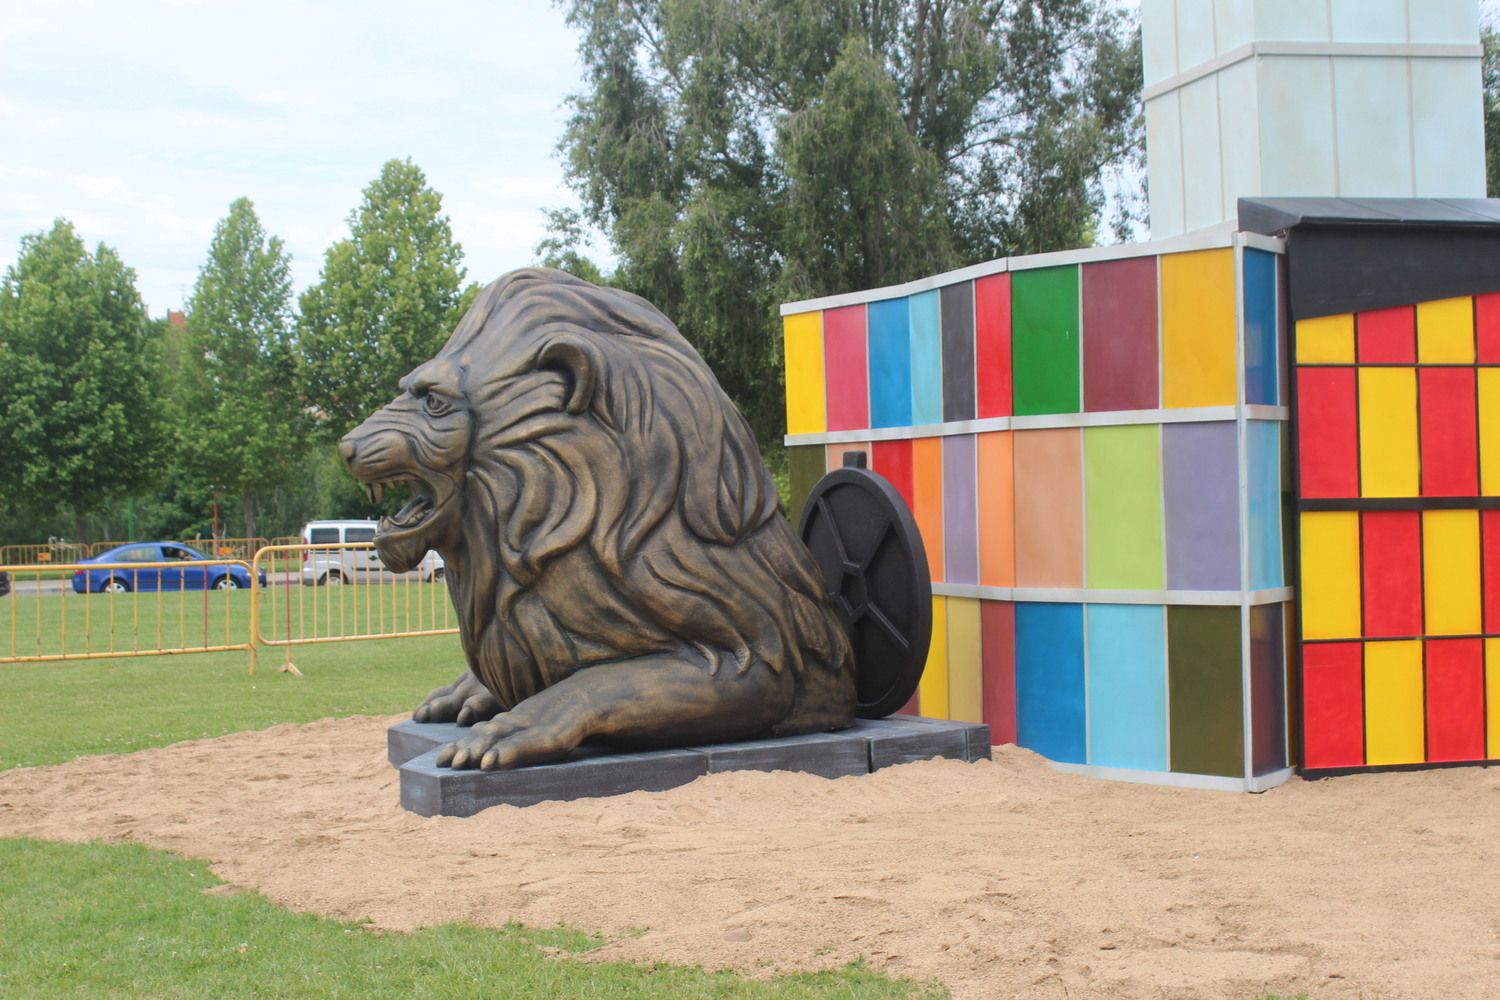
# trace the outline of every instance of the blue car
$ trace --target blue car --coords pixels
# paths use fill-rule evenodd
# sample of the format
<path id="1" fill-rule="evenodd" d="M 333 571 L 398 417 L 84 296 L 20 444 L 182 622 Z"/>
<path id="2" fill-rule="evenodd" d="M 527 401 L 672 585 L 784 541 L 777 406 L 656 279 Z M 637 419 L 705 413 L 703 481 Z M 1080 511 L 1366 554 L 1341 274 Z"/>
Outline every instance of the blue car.
<path id="1" fill-rule="evenodd" d="M 81 563 L 99 567 L 75 571 L 71 582 L 75 592 L 143 592 L 250 588 L 250 573 L 242 566 L 194 565 L 210 558 L 187 546 L 173 542 L 137 542 L 119 546 Z M 116 565 L 130 563 L 172 563 L 168 566 L 135 568 Z M 263 588 L 266 584 L 265 572 L 261 569 L 258 581 Z"/>

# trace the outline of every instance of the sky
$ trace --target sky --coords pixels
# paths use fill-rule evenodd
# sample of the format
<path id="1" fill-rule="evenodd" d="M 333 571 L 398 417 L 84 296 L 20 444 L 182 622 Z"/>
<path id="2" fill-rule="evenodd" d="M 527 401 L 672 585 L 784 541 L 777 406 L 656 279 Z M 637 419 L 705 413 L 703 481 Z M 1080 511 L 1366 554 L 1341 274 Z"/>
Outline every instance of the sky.
<path id="1" fill-rule="evenodd" d="M 21 238 L 66 216 L 89 246 L 105 241 L 136 271 L 138 287 L 153 317 L 185 304 L 216 226 L 238 196 L 251 198 L 266 229 L 286 243 L 298 293 L 317 281 L 326 247 L 347 235 L 347 217 L 387 159 L 411 157 L 441 195 L 472 280 L 484 283 L 532 260 L 546 223 L 541 209 L 576 206 L 555 151 L 567 114 L 564 99 L 580 88 L 575 36 L 548 0 L 432 0 L 427 4 L 344 0 L 221 2 L 210 0 L 6 0 L 0 20 L 0 270 L 15 264 Z"/>

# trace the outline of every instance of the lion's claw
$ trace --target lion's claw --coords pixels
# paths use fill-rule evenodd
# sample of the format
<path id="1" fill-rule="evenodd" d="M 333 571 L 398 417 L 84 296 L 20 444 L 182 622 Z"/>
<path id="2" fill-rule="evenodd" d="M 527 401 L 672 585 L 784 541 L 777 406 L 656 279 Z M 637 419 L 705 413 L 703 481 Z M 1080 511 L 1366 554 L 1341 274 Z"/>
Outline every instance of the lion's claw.
<path id="1" fill-rule="evenodd" d="M 413 721 L 434 723 L 455 722 L 461 726 L 467 726 L 490 719 L 500 712 L 500 705 L 473 672 L 467 670 L 451 684 L 432 691 L 413 713 Z"/>

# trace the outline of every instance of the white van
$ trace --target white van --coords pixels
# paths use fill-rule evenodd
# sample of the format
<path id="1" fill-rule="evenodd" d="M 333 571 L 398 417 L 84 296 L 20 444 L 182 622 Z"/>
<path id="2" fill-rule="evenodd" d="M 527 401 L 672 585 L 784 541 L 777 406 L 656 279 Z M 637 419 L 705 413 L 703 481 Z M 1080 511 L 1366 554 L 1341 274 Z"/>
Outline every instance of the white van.
<path id="1" fill-rule="evenodd" d="M 302 584 L 307 585 L 336 585 L 368 581 L 372 574 L 381 572 L 379 551 L 364 548 L 334 549 L 324 550 L 312 549 L 303 553 Z M 304 545 L 336 545 L 373 542 L 378 522 L 371 520 L 321 520 L 310 522 L 303 527 L 301 537 Z M 414 570 L 424 583 L 443 579 L 444 563 L 437 551 L 429 551 Z"/>

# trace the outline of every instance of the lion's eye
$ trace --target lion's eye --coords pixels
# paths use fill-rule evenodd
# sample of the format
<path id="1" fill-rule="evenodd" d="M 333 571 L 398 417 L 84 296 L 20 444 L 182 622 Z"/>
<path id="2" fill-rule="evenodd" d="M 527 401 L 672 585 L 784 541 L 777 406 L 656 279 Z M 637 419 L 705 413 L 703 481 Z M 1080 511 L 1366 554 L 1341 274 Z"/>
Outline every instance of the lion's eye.
<path id="1" fill-rule="evenodd" d="M 429 392 L 424 398 L 424 408 L 427 413 L 431 415 L 438 416 L 446 413 L 449 409 L 448 403 L 439 396 Z"/>

